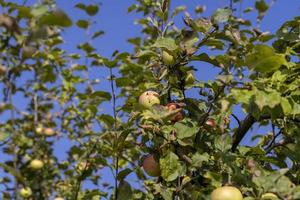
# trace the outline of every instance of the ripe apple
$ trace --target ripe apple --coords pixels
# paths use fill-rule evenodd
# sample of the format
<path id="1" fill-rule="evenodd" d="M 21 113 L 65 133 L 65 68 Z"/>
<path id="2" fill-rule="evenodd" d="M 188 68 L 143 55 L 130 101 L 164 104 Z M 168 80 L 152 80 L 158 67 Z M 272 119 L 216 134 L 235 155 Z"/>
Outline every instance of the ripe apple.
<path id="1" fill-rule="evenodd" d="M 151 91 L 147 91 L 143 93 L 142 93 L 139 98 L 139 103 L 142 107 L 146 108 L 150 108 L 154 105 L 156 104 L 160 104 L 159 95 L 157 92 Z"/>
<path id="2" fill-rule="evenodd" d="M 30 197 L 32 195 L 32 191 L 31 188 L 27 187 L 23 188 L 19 191 L 21 197 L 26 198 Z"/>
<path id="3" fill-rule="evenodd" d="M 51 128 L 44 128 L 44 134 L 47 136 L 52 136 L 56 134 L 55 130 Z"/>
<path id="4" fill-rule="evenodd" d="M 171 118 L 171 121 L 174 123 L 180 121 L 184 118 L 183 112 L 181 111 L 177 113 L 176 114 L 176 115 Z M 175 110 L 181 108 L 181 106 L 179 104 L 175 103 L 168 103 L 166 106 L 169 111 Z"/>
<path id="5" fill-rule="evenodd" d="M 166 51 L 162 51 L 162 58 L 163 62 L 167 65 L 172 65 L 176 62 L 174 62 L 174 57 Z"/>
<path id="6" fill-rule="evenodd" d="M 37 170 L 43 168 L 44 164 L 43 161 L 42 161 L 38 159 L 33 159 L 30 163 L 30 167 L 35 170 Z"/>
<path id="7" fill-rule="evenodd" d="M 154 156 L 154 155 L 149 154 L 151 155 L 148 155 L 144 157 L 142 165 L 145 172 L 150 176 L 154 177 L 158 177 L 160 174 L 160 169 L 158 161 L 157 162 Z"/>
<path id="8" fill-rule="evenodd" d="M 216 128 L 216 124 L 214 120 L 209 118 L 208 120 L 207 118 L 206 125 L 207 125 L 213 128 Z"/>
<path id="9" fill-rule="evenodd" d="M 211 200 L 243 200 L 243 198 L 242 194 L 239 189 L 235 188 L 237 187 L 229 186 L 225 186 L 218 188 L 213 191 L 211 195 Z"/>
<path id="10" fill-rule="evenodd" d="M 61 197 L 57 197 L 53 200 L 63 200 L 65 199 Z"/>
<path id="11" fill-rule="evenodd" d="M 273 193 L 266 193 L 264 194 L 263 194 L 261 199 L 264 200 L 279 200 L 278 196 Z"/>

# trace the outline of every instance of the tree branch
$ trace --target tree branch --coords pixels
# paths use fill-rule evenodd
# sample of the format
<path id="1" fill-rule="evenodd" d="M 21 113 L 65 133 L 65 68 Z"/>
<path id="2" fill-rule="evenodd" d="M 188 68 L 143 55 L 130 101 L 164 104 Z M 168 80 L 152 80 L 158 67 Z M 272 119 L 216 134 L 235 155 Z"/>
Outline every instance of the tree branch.
<path id="1" fill-rule="evenodd" d="M 254 117 L 250 114 L 248 114 L 244 120 L 243 120 L 238 128 L 235 132 L 233 136 L 232 148 L 230 149 L 233 151 L 235 151 L 237 147 L 248 131 L 256 121 Z"/>

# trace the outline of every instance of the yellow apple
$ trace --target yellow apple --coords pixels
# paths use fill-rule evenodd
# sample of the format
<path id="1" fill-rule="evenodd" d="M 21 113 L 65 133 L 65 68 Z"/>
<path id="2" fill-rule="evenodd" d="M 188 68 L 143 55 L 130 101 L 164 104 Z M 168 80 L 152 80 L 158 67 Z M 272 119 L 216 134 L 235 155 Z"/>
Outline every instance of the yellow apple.
<path id="1" fill-rule="evenodd" d="M 264 194 L 263 194 L 261 199 L 264 200 L 279 200 L 278 196 L 273 193 L 266 193 Z"/>
<path id="2" fill-rule="evenodd" d="M 57 197 L 53 200 L 63 200 L 65 199 L 61 197 Z"/>
<path id="3" fill-rule="evenodd" d="M 235 188 L 237 187 L 229 186 L 225 186 L 218 188 L 213 191 L 211 195 L 211 200 L 243 200 L 243 198 L 242 194 L 239 189 Z"/>
<path id="4" fill-rule="evenodd" d="M 32 191 L 31 188 L 27 187 L 23 188 L 19 191 L 21 197 L 26 198 L 30 197 L 32 195 Z"/>
<path id="5" fill-rule="evenodd" d="M 43 168 L 44 164 L 43 161 L 42 161 L 38 159 L 35 159 L 30 162 L 30 167 L 33 169 L 37 170 Z"/>
<path id="6" fill-rule="evenodd" d="M 157 92 L 151 91 L 147 91 L 143 93 L 142 93 L 139 98 L 139 103 L 142 107 L 146 108 L 150 108 L 154 105 L 156 104 L 160 104 L 159 94 Z"/>

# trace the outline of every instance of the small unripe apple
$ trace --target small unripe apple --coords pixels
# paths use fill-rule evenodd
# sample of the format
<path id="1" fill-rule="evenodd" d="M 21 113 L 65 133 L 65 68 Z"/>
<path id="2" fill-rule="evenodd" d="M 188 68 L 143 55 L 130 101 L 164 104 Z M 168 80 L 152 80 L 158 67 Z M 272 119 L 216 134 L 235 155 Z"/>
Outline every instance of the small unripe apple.
<path id="1" fill-rule="evenodd" d="M 37 127 L 35 130 L 37 134 L 41 135 L 42 133 L 43 135 L 43 128 L 41 127 Z"/>
<path id="2" fill-rule="evenodd" d="M 31 188 L 27 187 L 23 188 L 19 191 L 21 197 L 26 198 L 30 197 L 32 195 L 32 191 Z"/>
<path id="3" fill-rule="evenodd" d="M 167 65 L 172 65 L 176 62 L 174 62 L 174 57 L 166 51 L 162 51 L 162 58 L 163 62 Z"/>
<path id="4" fill-rule="evenodd" d="M 35 159 L 30 162 L 30 167 L 33 169 L 37 170 L 43 168 L 44 164 L 43 161 L 42 161 L 38 159 Z"/>
<path id="5" fill-rule="evenodd" d="M 6 68 L 4 66 L 0 64 L 0 75 L 4 75 L 6 72 Z"/>
<path id="6" fill-rule="evenodd" d="M 145 172 L 150 176 L 154 177 L 158 177 L 160 174 L 160 169 L 158 161 L 155 159 L 154 155 L 146 155 L 148 156 L 144 157 L 142 165 Z"/>
<path id="7" fill-rule="evenodd" d="M 218 188 L 213 191 L 211 195 L 211 200 L 243 200 L 243 198 L 242 194 L 239 189 L 235 188 L 237 187 L 229 186 L 225 186 Z"/>
<path id="8" fill-rule="evenodd" d="M 175 123 L 176 122 L 181 121 L 184 117 L 183 112 L 181 111 L 177 113 L 176 114 L 176 115 L 171 118 L 171 121 Z M 168 110 L 172 111 L 173 110 L 180 109 L 181 107 L 179 104 L 175 103 L 168 103 L 166 106 Z"/>
<path id="9" fill-rule="evenodd" d="M 151 91 L 147 91 L 143 93 L 142 93 L 139 98 L 139 103 L 142 107 L 146 108 L 150 108 L 154 105 L 156 104 L 160 104 L 159 94 L 157 92 Z"/>
<path id="10" fill-rule="evenodd" d="M 206 125 L 207 125 L 213 128 L 216 128 L 216 124 L 214 120 L 209 118 L 208 120 L 207 118 Z"/>
<path id="11" fill-rule="evenodd" d="M 278 196 L 273 193 L 266 193 L 262 195 L 261 199 L 264 200 L 279 200 Z"/>

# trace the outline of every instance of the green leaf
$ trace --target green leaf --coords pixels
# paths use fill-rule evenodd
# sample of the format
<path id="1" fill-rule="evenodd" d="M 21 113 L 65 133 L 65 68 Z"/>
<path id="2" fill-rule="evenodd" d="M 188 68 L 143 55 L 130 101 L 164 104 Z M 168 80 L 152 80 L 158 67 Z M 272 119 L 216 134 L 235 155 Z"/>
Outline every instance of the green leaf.
<path id="1" fill-rule="evenodd" d="M 223 135 L 219 135 L 215 137 L 215 141 L 214 142 L 216 149 L 220 150 L 221 152 L 225 152 L 231 149 L 231 136 L 228 134 L 224 135 L 223 133 Z"/>
<path id="2" fill-rule="evenodd" d="M 207 55 L 209 54 L 203 53 L 200 54 L 192 57 L 191 60 L 196 61 L 201 61 L 209 63 L 215 66 L 219 66 L 221 64 L 214 58 Z"/>
<path id="3" fill-rule="evenodd" d="M 261 13 L 263 13 L 267 11 L 268 10 L 268 6 L 264 0 L 256 0 L 255 4 L 255 8 Z"/>
<path id="4" fill-rule="evenodd" d="M 287 98 L 282 97 L 281 100 L 281 106 L 284 113 L 285 114 L 287 115 L 291 113 L 292 111 L 292 106 Z"/>
<path id="5" fill-rule="evenodd" d="M 179 159 L 177 155 L 170 151 L 169 150 L 165 156 L 160 158 L 159 163 L 160 163 L 161 175 L 162 176 L 164 180 L 169 182 L 174 180 L 180 175 L 180 171 L 181 167 L 179 161 Z"/>
<path id="6" fill-rule="evenodd" d="M 85 20 L 78 20 L 76 24 L 79 28 L 87 29 L 89 25 L 89 22 Z"/>
<path id="7" fill-rule="evenodd" d="M 228 21 L 230 16 L 232 13 L 232 11 L 230 9 L 226 8 L 219 8 L 219 10 L 218 8 L 214 14 L 213 14 L 212 18 L 215 23 L 223 23 Z"/>
<path id="8" fill-rule="evenodd" d="M 99 10 L 99 6 L 97 5 L 90 5 L 86 7 L 86 11 L 88 15 L 93 16 L 97 14 Z"/>
<path id="9" fill-rule="evenodd" d="M 92 39 L 94 39 L 104 34 L 104 31 L 98 31 L 93 34 Z"/>
<path id="10" fill-rule="evenodd" d="M 118 189 L 118 200 L 132 199 L 132 189 L 129 183 L 123 180 L 123 181 L 120 182 Z"/>
<path id="11" fill-rule="evenodd" d="M 7 139 L 10 135 L 10 133 L 1 131 L 0 134 L 0 141 L 3 141 Z"/>
<path id="12" fill-rule="evenodd" d="M 124 180 L 128 174 L 129 175 L 132 171 L 132 170 L 128 168 L 127 168 L 123 170 L 118 173 L 117 178 L 119 181 L 122 180 Z"/>
<path id="13" fill-rule="evenodd" d="M 35 7 L 31 10 L 31 14 L 33 17 L 37 17 L 45 14 L 48 12 L 48 6 L 44 5 L 43 6 L 39 6 Z"/>
<path id="14" fill-rule="evenodd" d="M 96 91 L 91 94 L 91 98 L 97 98 L 95 97 L 102 98 L 105 100 L 109 101 L 111 98 L 111 94 L 109 92 L 101 91 Z"/>
<path id="15" fill-rule="evenodd" d="M 287 64 L 285 57 L 283 54 L 279 54 L 275 53 L 273 48 L 269 46 L 263 45 L 256 45 L 252 53 L 246 57 L 245 64 L 251 69 L 253 69 L 259 72 L 266 73 L 277 70 L 281 65 L 283 65 Z"/>
<path id="16" fill-rule="evenodd" d="M 201 167 L 203 162 L 207 162 L 209 160 L 209 156 L 208 153 L 205 153 L 201 154 L 197 152 L 197 153 L 194 154 L 191 159 L 192 159 L 192 166 L 198 168 L 200 168 Z"/>
<path id="17" fill-rule="evenodd" d="M 43 25 L 51 25 L 64 27 L 68 27 L 72 25 L 72 21 L 71 20 L 68 16 L 64 11 L 60 9 L 56 9 L 48 14 L 43 15 L 40 19 L 39 23 Z"/>
<path id="18" fill-rule="evenodd" d="M 197 127 L 197 124 L 190 121 L 181 121 L 183 122 L 179 122 L 175 123 L 174 127 L 176 130 L 176 136 L 180 139 L 188 138 L 194 136 L 199 131 L 199 127 Z"/>
<path id="19" fill-rule="evenodd" d="M 153 45 L 153 47 L 162 48 L 164 48 L 170 51 L 174 51 L 178 49 L 178 48 L 177 44 L 176 44 L 174 39 L 170 38 L 159 38 Z"/>

